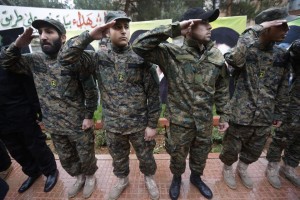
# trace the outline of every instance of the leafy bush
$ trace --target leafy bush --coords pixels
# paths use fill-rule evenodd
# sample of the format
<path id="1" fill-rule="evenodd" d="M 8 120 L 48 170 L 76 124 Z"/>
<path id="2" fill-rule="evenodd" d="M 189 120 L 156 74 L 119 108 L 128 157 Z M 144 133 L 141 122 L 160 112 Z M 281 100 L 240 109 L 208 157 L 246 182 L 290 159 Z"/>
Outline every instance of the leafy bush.
<path id="1" fill-rule="evenodd" d="M 94 131 L 95 135 L 95 142 L 96 148 L 100 148 L 102 146 L 106 146 L 106 144 L 105 131 L 102 129 L 98 130 L 96 130 Z"/>
<path id="2" fill-rule="evenodd" d="M 214 144 L 212 147 L 211 153 L 220 153 L 222 149 L 222 145 L 220 144 Z"/>
<path id="3" fill-rule="evenodd" d="M 223 134 L 222 134 L 218 131 L 218 127 L 213 127 L 212 136 L 213 143 L 220 144 L 222 144 L 223 136 Z"/>

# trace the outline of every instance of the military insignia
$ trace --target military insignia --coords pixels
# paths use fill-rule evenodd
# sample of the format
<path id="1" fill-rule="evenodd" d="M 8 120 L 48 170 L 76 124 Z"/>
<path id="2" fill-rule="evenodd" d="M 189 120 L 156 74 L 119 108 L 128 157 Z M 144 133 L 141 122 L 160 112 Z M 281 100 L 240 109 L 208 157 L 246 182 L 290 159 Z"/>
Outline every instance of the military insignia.
<path id="1" fill-rule="evenodd" d="M 51 81 L 51 86 L 54 87 L 56 87 L 57 86 L 57 82 L 54 80 Z"/>
<path id="2" fill-rule="evenodd" d="M 124 79 L 124 75 L 123 74 L 119 74 L 118 77 L 119 81 L 123 81 Z"/>
<path id="3" fill-rule="evenodd" d="M 265 72 L 260 72 L 259 77 L 261 78 L 265 76 Z"/>

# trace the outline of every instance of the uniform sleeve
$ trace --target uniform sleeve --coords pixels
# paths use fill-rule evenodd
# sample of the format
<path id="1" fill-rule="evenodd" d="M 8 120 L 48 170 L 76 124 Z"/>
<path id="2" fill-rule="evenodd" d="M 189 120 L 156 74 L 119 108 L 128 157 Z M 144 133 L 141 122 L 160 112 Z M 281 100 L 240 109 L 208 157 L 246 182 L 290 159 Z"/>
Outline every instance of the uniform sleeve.
<path id="1" fill-rule="evenodd" d="M 159 89 L 159 85 L 156 80 L 158 80 L 158 79 L 156 71 L 153 67 L 145 69 L 144 78 L 144 82 L 145 92 L 147 97 L 148 117 L 148 122 L 147 126 L 153 128 L 157 128 L 158 121 L 160 114 L 160 110 Z"/>
<path id="2" fill-rule="evenodd" d="M 251 28 L 246 29 L 242 34 L 239 39 L 236 46 L 233 48 L 227 53 L 225 53 L 224 57 L 228 64 L 235 68 L 241 68 L 245 67 L 247 50 L 253 45 L 258 45 L 259 40 L 258 39 L 261 31 L 263 27 L 260 25 L 256 25 Z"/>
<path id="3" fill-rule="evenodd" d="M 229 122 L 229 118 L 231 114 L 230 100 L 229 89 L 229 76 L 227 72 L 226 65 L 224 64 L 221 68 L 221 72 L 216 83 L 216 89 L 214 97 L 214 99 L 216 107 L 216 112 L 220 117 L 220 122 Z"/>
<path id="4" fill-rule="evenodd" d="M 85 74 L 81 73 L 80 76 L 80 81 L 84 92 L 85 102 L 85 119 L 92 119 L 94 114 L 94 112 L 97 108 L 98 100 L 98 92 L 96 82 L 93 75 L 89 74 Z"/>
<path id="5" fill-rule="evenodd" d="M 166 41 L 169 37 L 173 38 L 181 35 L 181 31 L 180 29 L 179 22 L 177 22 L 167 26 L 161 26 L 152 30 L 149 31 L 141 35 L 134 41 L 133 46 L 133 50 L 139 55 L 145 59 L 145 60 L 158 65 L 164 70 L 168 66 L 167 62 L 170 55 L 166 46 L 160 43 Z"/>
<path id="6" fill-rule="evenodd" d="M 288 82 L 289 76 L 288 76 L 290 69 L 291 71 L 291 67 L 290 63 L 288 63 L 286 68 L 282 77 L 279 85 L 277 94 L 275 98 L 275 104 L 274 115 L 273 120 L 286 121 L 288 113 L 289 104 L 290 100 L 289 89 L 289 80 Z"/>
<path id="7" fill-rule="evenodd" d="M 21 55 L 21 50 L 12 43 L 7 49 L 3 48 L 2 47 L 0 59 L 0 63 L 3 68 L 16 73 L 20 73 L 24 74 L 31 75 L 31 68 L 30 70 L 31 63 L 33 63 L 31 54 L 27 54 Z"/>
<path id="8" fill-rule="evenodd" d="M 97 57 L 95 52 L 91 51 L 84 51 L 84 50 L 92 40 L 92 39 L 87 31 L 83 32 L 83 33 L 76 37 L 69 39 L 63 47 L 60 52 L 58 56 L 58 60 L 61 65 L 68 69 L 73 71 L 77 71 L 86 73 L 87 72 L 91 74 L 95 71 L 97 61 L 96 57 Z"/>

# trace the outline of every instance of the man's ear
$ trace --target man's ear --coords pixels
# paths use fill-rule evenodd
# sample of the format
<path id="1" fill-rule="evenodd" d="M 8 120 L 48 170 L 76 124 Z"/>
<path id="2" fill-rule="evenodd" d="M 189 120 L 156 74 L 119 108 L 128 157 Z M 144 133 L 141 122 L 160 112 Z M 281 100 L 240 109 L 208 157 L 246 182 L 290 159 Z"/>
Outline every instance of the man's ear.
<path id="1" fill-rule="evenodd" d="M 67 42 L 66 41 L 66 34 L 62 34 L 61 37 L 62 44 L 63 43 Z"/>
<path id="2" fill-rule="evenodd" d="M 107 30 L 105 33 L 105 37 L 110 38 L 110 30 Z"/>
<path id="3" fill-rule="evenodd" d="M 192 29 L 190 32 L 186 33 L 187 34 L 183 37 L 188 38 L 192 38 L 193 32 L 192 34 Z"/>

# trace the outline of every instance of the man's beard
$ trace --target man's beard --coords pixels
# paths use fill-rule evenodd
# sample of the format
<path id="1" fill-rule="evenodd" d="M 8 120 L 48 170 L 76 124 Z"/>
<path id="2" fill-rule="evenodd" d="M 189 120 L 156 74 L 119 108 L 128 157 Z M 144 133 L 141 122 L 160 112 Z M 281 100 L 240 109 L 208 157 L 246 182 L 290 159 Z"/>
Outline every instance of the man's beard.
<path id="1" fill-rule="evenodd" d="M 61 48 L 62 44 L 62 42 L 60 38 L 56 39 L 58 40 L 53 41 L 53 44 L 47 43 L 43 43 L 45 42 L 40 41 L 41 47 L 43 52 L 48 55 L 54 55 L 58 53 Z M 42 46 L 45 44 L 50 45 L 50 48 L 49 46 L 47 47 Z"/>

